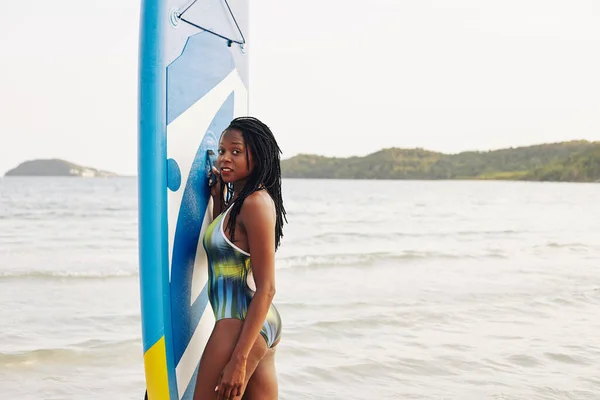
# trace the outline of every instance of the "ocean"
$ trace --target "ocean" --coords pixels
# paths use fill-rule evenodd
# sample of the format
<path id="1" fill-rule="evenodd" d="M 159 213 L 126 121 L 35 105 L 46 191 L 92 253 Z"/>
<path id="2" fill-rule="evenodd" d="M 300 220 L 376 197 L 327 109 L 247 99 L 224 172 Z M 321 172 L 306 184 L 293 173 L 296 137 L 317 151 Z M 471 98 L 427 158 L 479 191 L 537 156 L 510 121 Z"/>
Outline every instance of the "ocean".
<path id="1" fill-rule="evenodd" d="M 289 221 L 276 264 L 277 293 L 275 299 L 285 327 L 276 357 L 281 399 L 570 399 L 600 399 L 600 184 L 477 181 L 352 181 L 287 179 L 282 182 Z M 137 179 L 21 178 L 0 178 L 0 388 L 4 399 L 142 399 L 144 391 L 137 254 Z"/>

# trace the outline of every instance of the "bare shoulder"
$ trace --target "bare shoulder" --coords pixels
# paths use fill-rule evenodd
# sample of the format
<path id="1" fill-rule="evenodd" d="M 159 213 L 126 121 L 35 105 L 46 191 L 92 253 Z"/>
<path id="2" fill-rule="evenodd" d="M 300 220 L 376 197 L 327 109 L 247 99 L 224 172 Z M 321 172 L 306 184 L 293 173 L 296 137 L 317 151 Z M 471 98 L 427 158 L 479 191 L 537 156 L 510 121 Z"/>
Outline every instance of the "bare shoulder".
<path id="1" fill-rule="evenodd" d="M 260 190 L 250 194 L 244 201 L 240 213 L 243 219 L 244 223 L 262 222 L 267 223 L 275 221 L 275 205 L 271 197 L 266 190 Z"/>

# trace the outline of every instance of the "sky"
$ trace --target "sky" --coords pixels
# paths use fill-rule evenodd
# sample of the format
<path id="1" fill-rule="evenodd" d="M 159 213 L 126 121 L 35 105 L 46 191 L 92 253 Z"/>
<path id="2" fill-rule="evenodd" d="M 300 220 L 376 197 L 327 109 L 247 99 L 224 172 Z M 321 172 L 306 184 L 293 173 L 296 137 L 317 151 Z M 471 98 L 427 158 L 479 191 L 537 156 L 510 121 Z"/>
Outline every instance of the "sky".
<path id="1" fill-rule="evenodd" d="M 468 150 L 484 150 L 577 139 L 600 140 L 600 3 L 596 0 L 412 0 L 372 0 L 366 1 L 316 0 L 251 0 L 250 114 L 264 120 L 273 130 L 287 159 L 301 152 L 342 157 L 367 154 L 387 147 L 422 148 L 450 153 Z M 25 2 L 0 0 L 0 50 L 0 175 L 24 161 L 37 158 L 60 158 L 87 166 L 133 176 L 137 168 L 137 77 L 139 17 L 139 0 L 32 0 Z"/>

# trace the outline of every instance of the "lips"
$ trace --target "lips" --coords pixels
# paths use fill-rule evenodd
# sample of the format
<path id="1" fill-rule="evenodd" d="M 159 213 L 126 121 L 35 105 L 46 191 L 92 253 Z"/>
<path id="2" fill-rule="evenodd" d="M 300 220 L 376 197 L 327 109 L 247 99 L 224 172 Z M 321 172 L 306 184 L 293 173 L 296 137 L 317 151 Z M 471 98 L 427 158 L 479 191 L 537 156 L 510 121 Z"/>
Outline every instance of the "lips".
<path id="1" fill-rule="evenodd" d="M 227 167 L 223 167 L 225 168 L 221 168 L 221 173 L 229 173 L 233 172 L 233 170 Z"/>

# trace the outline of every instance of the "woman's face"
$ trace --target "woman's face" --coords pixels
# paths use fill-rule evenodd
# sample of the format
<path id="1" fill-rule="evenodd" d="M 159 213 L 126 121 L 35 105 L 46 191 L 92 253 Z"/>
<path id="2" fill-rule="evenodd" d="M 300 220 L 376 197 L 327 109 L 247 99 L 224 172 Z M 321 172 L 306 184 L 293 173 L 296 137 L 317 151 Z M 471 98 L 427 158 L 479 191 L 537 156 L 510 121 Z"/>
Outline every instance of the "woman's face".
<path id="1" fill-rule="evenodd" d="M 219 145 L 217 161 L 223 182 L 228 183 L 240 182 L 246 180 L 254 168 L 251 152 L 247 148 L 242 135 L 240 131 L 236 130 L 228 130 L 222 134 Z"/>

